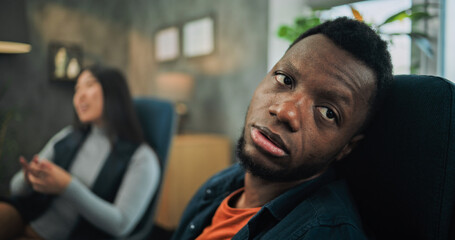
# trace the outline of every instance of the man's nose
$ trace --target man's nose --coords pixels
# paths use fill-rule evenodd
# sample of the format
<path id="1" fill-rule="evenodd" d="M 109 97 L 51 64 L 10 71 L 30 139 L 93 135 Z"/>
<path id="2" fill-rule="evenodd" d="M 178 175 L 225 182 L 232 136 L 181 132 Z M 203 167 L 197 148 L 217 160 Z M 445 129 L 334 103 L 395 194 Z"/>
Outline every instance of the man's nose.
<path id="1" fill-rule="evenodd" d="M 284 123 L 289 127 L 292 132 L 295 132 L 299 130 L 301 126 L 299 106 L 299 101 L 296 100 L 298 99 L 291 99 L 278 103 L 272 104 L 269 108 L 269 112 L 272 116 L 276 116 L 278 120 Z"/>

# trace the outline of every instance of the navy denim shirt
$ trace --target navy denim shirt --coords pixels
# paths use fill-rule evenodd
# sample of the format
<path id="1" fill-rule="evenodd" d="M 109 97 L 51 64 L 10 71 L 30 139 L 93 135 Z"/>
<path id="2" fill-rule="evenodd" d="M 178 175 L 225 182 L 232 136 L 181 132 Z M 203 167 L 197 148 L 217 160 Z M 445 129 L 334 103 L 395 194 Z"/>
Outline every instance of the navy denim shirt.
<path id="1" fill-rule="evenodd" d="M 324 239 L 366 239 L 362 229 L 358 215 L 353 205 L 346 185 L 344 181 L 335 179 L 335 173 L 333 169 L 329 169 L 326 173 L 315 179 L 301 184 L 287 191 L 265 205 L 261 209 L 232 239 L 236 240 L 245 239 Z M 238 163 L 219 173 L 206 182 L 198 191 L 188 205 L 182 217 L 180 224 L 173 237 L 174 240 L 196 239 L 209 224 L 216 210 L 224 198 L 244 185 L 244 170 Z"/>

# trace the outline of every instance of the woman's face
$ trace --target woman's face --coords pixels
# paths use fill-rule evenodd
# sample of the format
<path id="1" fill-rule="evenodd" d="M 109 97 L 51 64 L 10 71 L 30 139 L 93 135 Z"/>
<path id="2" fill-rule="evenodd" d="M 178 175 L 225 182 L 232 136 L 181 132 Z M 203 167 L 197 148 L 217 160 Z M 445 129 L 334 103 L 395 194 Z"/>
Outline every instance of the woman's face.
<path id="1" fill-rule="evenodd" d="M 73 102 L 77 115 L 79 119 L 82 123 L 92 123 L 98 125 L 102 125 L 103 121 L 103 95 L 102 86 L 91 72 L 87 70 L 82 72 L 77 81 L 75 88 L 75 92 L 73 98 Z"/>

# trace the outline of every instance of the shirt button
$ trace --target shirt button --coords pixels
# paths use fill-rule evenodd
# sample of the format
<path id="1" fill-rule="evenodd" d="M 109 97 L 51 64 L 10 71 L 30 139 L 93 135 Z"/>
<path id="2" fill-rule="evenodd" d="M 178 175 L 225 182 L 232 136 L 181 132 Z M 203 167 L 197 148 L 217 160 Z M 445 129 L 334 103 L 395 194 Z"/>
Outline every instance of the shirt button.
<path id="1" fill-rule="evenodd" d="M 207 195 L 211 195 L 212 194 L 212 190 L 211 189 L 207 189 L 206 192 Z"/>
<path id="2" fill-rule="evenodd" d="M 195 225 L 191 223 L 190 225 L 190 229 L 193 230 L 195 229 Z"/>

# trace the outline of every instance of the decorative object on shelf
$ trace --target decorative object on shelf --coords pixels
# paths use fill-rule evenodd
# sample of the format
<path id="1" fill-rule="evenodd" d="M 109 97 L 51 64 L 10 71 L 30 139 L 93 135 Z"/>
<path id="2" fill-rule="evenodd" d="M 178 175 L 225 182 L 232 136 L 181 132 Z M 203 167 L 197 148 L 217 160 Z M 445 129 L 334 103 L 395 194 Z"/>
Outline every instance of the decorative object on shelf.
<path id="1" fill-rule="evenodd" d="M 179 57 L 179 29 L 176 27 L 169 27 L 159 30 L 155 35 L 155 58 L 158 62 L 162 62 L 174 60 Z"/>
<path id="2" fill-rule="evenodd" d="M 25 0 L 6 0 L 1 2 L 0 9 L 0 54 L 10 54 L 27 53 L 31 51 L 31 46 L 29 43 L 28 35 L 27 20 L 25 10 Z"/>
<path id="3" fill-rule="evenodd" d="M 183 26 L 183 52 L 185 57 L 195 57 L 200 56 L 207 55 L 213 52 L 215 48 L 214 31 L 214 21 L 212 17 L 205 17 L 203 18 L 188 22 Z"/>
<path id="4" fill-rule="evenodd" d="M 68 44 L 57 42 L 51 42 L 49 45 L 49 71 L 50 79 L 54 81 L 66 81 L 72 82 L 76 81 L 76 79 L 82 68 L 82 63 L 83 55 L 82 48 L 78 45 L 72 44 Z"/>
<path id="5" fill-rule="evenodd" d="M 158 96 L 162 98 L 167 99 L 175 103 L 175 108 L 179 118 L 178 121 L 178 133 L 182 133 L 184 128 L 185 120 L 189 117 L 189 112 L 187 104 L 186 104 L 193 94 L 194 80 L 192 76 L 188 74 L 180 72 L 168 72 L 159 74 L 156 80 L 156 84 L 157 88 Z"/>

